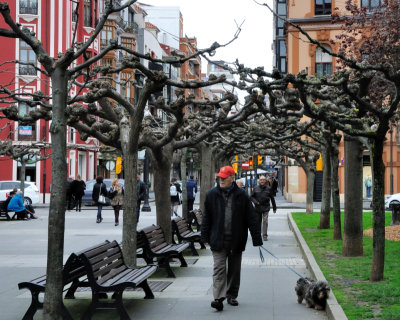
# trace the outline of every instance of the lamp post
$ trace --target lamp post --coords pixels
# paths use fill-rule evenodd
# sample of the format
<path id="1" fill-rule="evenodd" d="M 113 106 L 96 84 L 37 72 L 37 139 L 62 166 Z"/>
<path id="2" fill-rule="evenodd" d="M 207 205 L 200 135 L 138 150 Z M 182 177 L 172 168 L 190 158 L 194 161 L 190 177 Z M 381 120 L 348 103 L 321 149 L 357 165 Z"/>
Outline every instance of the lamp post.
<path id="1" fill-rule="evenodd" d="M 146 212 L 151 212 L 151 208 L 149 204 L 149 159 L 148 154 L 146 149 L 145 153 L 144 162 L 144 181 L 146 192 L 145 191 L 144 203 L 142 207 L 141 211 Z"/>

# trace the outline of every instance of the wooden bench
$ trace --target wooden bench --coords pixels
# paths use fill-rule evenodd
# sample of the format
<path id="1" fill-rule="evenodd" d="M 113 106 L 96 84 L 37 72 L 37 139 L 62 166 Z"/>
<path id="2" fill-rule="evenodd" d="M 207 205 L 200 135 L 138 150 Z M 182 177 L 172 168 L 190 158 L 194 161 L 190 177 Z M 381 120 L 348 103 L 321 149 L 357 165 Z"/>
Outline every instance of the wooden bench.
<path id="1" fill-rule="evenodd" d="M 192 229 L 192 226 L 195 226 L 197 231 L 200 231 L 202 220 L 202 211 L 199 209 L 195 209 L 190 211 L 189 210 L 188 218 L 189 222 L 189 225 Z"/>
<path id="2" fill-rule="evenodd" d="M 86 270 L 79 257 L 80 254 L 88 250 L 92 250 L 104 244 L 108 244 L 110 242 L 106 240 L 103 244 L 96 245 L 78 253 L 72 253 L 67 260 L 63 268 L 63 286 L 71 284 L 65 296 L 68 299 L 74 299 L 74 294 L 79 287 L 87 287 L 89 286 L 86 275 Z M 26 289 L 30 290 L 32 298 L 31 304 L 24 316 L 22 320 L 32 320 L 37 310 L 43 308 L 43 302 L 39 302 L 39 294 L 45 292 L 46 280 L 46 275 L 42 276 L 27 282 L 22 282 L 18 284 L 19 289 Z M 73 319 L 64 305 L 62 313 L 63 319 Z"/>
<path id="3" fill-rule="evenodd" d="M 165 239 L 164 233 L 160 226 L 153 225 L 137 231 L 137 238 L 138 236 L 137 247 L 139 249 L 143 249 L 143 252 L 141 256 L 145 259 L 146 263 L 152 263 L 156 257 L 159 267 L 166 269 L 168 277 L 176 278 L 172 270 L 170 266 L 170 260 L 173 258 L 178 258 L 181 263 L 180 267 L 187 267 L 187 263 L 183 256 L 183 251 L 191 245 L 189 243 L 173 244 L 168 244 Z"/>
<path id="4" fill-rule="evenodd" d="M 4 217 L 8 220 L 13 220 L 16 214 L 14 213 L 12 217 L 10 217 L 9 212 L 14 212 L 7 209 L 7 205 L 6 201 L 1 201 L 0 204 L 0 217 Z"/>
<path id="5" fill-rule="evenodd" d="M 104 244 L 92 250 L 86 251 L 78 256 L 85 266 L 90 287 L 92 291 L 92 300 L 82 319 L 91 319 L 92 314 L 98 309 L 116 309 L 120 315 L 120 319 L 124 319 L 131 320 L 123 305 L 122 296 L 125 289 L 129 287 L 134 288 L 139 287 L 143 289 L 145 293 L 145 299 L 151 299 L 155 297 L 148 284 L 147 280 L 157 269 L 157 265 L 150 265 L 139 268 L 130 268 L 125 265 L 122 253 L 121 248 L 117 242 L 113 242 Z M 99 301 L 102 297 L 102 293 L 108 292 L 113 292 L 112 301 Z"/>
<path id="6" fill-rule="evenodd" d="M 171 220 L 172 225 L 173 235 L 174 233 L 177 237 L 179 243 L 183 243 L 186 242 L 190 243 L 190 248 L 194 256 L 198 256 L 199 255 L 195 247 L 195 242 L 199 243 L 202 249 L 206 248 L 201 240 L 201 235 L 200 231 L 194 232 L 185 219 L 181 217 L 177 217 Z"/>

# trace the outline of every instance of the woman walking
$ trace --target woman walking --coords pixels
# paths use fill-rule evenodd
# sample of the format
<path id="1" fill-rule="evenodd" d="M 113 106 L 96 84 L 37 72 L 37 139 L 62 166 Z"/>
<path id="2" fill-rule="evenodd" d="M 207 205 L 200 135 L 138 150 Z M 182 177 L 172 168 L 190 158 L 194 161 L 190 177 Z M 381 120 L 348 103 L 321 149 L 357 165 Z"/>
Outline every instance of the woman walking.
<path id="1" fill-rule="evenodd" d="M 106 186 L 103 182 L 103 177 L 99 175 L 96 179 L 96 183 L 93 188 L 92 199 L 97 205 L 97 218 L 96 223 L 101 223 L 103 219 L 101 214 L 103 205 L 105 205 L 105 198 L 107 195 L 107 190 Z"/>
<path id="2" fill-rule="evenodd" d="M 75 177 L 77 178 L 72 182 L 71 186 L 71 190 L 72 194 L 73 195 L 75 200 L 76 210 L 77 211 L 81 212 L 82 198 L 85 193 L 86 185 L 84 181 L 80 179 L 82 178 L 81 177 L 79 174 Z"/>
<path id="3" fill-rule="evenodd" d="M 123 201 L 124 191 L 123 187 L 119 182 L 118 178 L 115 178 L 112 183 L 112 186 L 110 187 L 109 196 L 111 204 L 114 210 L 115 220 L 115 226 L 119 226 L 119 212 L 123 204 Z"/>

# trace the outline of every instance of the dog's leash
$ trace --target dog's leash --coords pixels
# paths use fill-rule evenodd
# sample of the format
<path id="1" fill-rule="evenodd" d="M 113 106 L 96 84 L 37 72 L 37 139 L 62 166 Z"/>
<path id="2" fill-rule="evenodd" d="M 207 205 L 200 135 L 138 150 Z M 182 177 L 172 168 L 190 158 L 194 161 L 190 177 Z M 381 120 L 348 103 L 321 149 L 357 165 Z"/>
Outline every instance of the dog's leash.
<path id="1" fill-rule="evenodd" d="M 279 260 L 279 258 L 277 257 L 270 251 L 264 247 L 263 246 L 259 246 L 259 249 L 260 259 L 263 264 L 264 260 L 265 260 L 261 249 L 265 250 L 268 253 L 276 259 Z M 282 264 L 289 269 L 291 271 L 297 275 L 301 278 L 307 280 L 305 277 L 300 274 L 291 267 L 284 263 Z"/>

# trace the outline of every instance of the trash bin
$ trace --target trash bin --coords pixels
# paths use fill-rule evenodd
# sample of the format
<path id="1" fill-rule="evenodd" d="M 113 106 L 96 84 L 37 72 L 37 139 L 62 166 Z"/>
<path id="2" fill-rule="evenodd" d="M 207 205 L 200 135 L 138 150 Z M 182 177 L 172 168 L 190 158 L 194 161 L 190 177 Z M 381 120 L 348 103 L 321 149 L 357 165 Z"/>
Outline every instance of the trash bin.
<path id="1" fill-rule="evenodd" d="M 390 225 L 399 225 L 400 223 L 400 202 L 398 201 L 392 201 L 389 205 L 389 207 L 392 211 L 392 221 Z"/>

